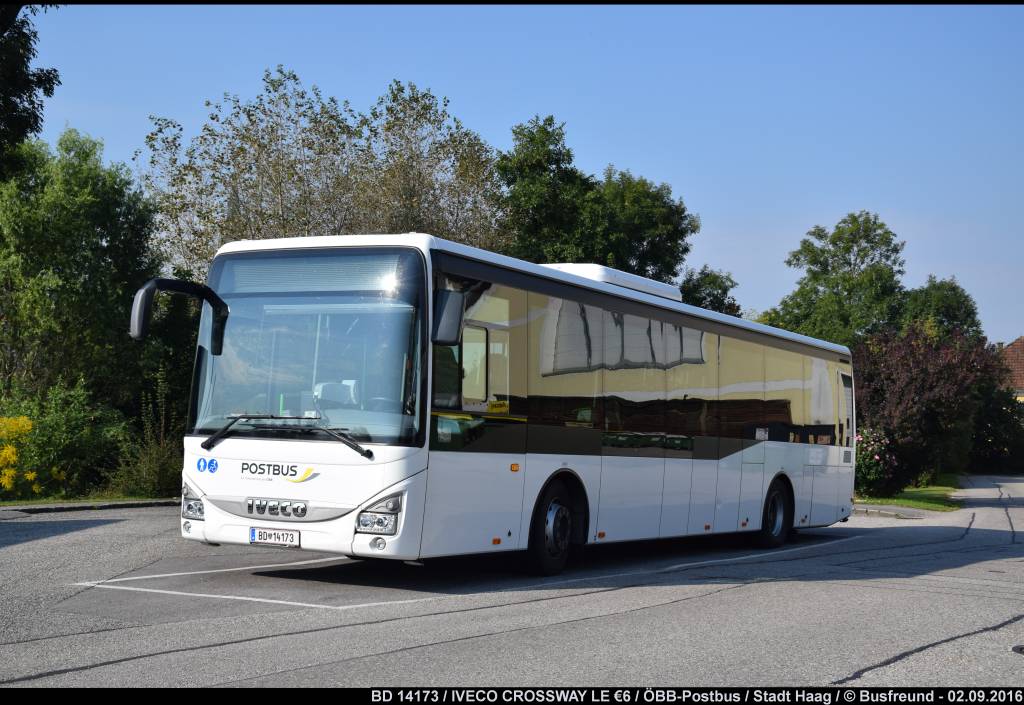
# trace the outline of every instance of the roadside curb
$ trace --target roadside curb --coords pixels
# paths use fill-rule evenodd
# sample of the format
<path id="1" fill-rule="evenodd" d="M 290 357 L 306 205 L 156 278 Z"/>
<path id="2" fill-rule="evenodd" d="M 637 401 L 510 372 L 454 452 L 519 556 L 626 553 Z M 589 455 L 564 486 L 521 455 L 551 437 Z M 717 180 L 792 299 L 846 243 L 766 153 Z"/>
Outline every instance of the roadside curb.
<path id="1" fill-rule="evenodd" d="M 871 508 L 864 508 L 855 506 L 853 510 L 853 515 L 870 516 L 901 519 L 923 519 L 924 517 L 920 515 L 911 515 L 892 510 L 883 510 Z"/>
<path id="2" fill-rule="evenodd" d="M 136 508 L 176 506 L 180 503 L 180 498 L 170 499 L 129 501 L 87 502 L 60 504 L 28 505 L 13 505 L 0 507 L 0 512 L 17 512 L 27 514 L 34 514 L 113 509 L 124 508 Z"/>

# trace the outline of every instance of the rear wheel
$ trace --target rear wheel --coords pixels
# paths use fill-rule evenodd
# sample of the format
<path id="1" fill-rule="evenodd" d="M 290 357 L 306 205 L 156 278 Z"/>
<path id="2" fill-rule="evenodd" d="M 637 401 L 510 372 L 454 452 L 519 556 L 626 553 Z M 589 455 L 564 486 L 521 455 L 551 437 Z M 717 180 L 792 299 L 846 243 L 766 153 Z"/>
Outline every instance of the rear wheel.
<path id="1" fill-rule="evenodd" d="M 557 480 L 548 485 L 538 501 L 531 524 L 528 548 L 530 566 L 533 571 L 542 575 L 554 575 L 563 571 L 569 558 L 574 519 L 571 499 L 564 483 Z"/>
<path id="2" fill-rule="evenodd" d="M 785 542 L 793 524 L 793 503 L 783 481 L 775 480 L 771 485 L 766 496 L 762 519 L 761 528 L 754 538 L 756 544 L 765 548 L 776 548 Z"/>

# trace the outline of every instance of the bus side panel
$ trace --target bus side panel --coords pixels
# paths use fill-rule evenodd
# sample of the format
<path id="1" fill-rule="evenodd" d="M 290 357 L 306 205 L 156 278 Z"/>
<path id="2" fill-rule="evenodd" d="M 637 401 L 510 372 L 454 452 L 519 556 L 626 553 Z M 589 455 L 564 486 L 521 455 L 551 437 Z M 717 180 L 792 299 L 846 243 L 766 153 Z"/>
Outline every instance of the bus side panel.
<path id="1" fill-rule="evenodd" d="M 813 473 L 811 517 L 809 522 L 810 526 L 828 526 L 835 522 L 837 514 L 836 500 L 838 487 L 836 467 L 827 465 L 816 465 L 805 468 Z"/>
<path id="2" fill-rule="evenodd" d="M 761 525 L 764 493 L 765 464 L 761 463 L 742 463 L 742 470 L 738 524 L 735 530 L 742 531 L 748 531 L 760 529 Z M 763 444 L 759 444 L 764 454 Z"/>
<path id="3" fill-rule="evenodd" d="M 595 540 L 597 530 L 598 512 L 602 473 L 601 456 L 537 454 L 531 453 L 526 455 L 524 479 L 525 486 L 520 521 L 521 528 L 518 548 L 524 549 L 528 548 L 530 524 L 537 501 L 542 490 L 554 473 L 564 470 L 576 476 L 582 483 L 585 489 L 589 511 L 589 524 L 587 528 L 587 543 Z"/>
<path id="4" fill-rule="evenodd" d="M 854 469 L 852 464 L 842 465 L 837 467 L 837 483 L 838 489 L 837 493 L 838 515 L 839 520 L 850 516 L 852 512 L 852 501 L 854 494 Z"/>
<path id="5" fill-rule="evenodd" d="M 687 535 L 690 509 L 691 484 L 693 473 L 693 459 L 668 457 L 665 461 L 664 486 L 659 534 L 662 537 L 674 537 Z"/>
<path id="6" fill-rule="evenodd" d="M 519 546 L 523 505 L 524 472 L 512 470 L 513 464 L 525 464 L 524 454 L 432 451 L 427 476 L 426 506 L 423 527 L 421 555 L 426 557 L 514 550 Z"/>
<path id="7" fill-rule="evenodd" d="M 719 533 L 733 532 L 737 531 L 742 470 L 742 442 L 737 439 L 720 439 L 720 446 L 723 456 L 718 460 L 716 506 L 712 532 Z"/>
<path id="8" fill-rule="evenodd" d="M 710 532 L 714 526 L 715 516 L 718 474 L 718 460 L 696 459 L 693 462 L 690 508 L 687 533 L 691 535 L 697 535 Z"/>
<path id="9" fill-rule="evenodd" d="M 662 502 L 662 492 L 665 476 L 665 458 L 626 457 L 604 456 L 602 460 L 600 515 L 598 530 L 605 533 L 604 541 L 613 541 L 655 538 L 659 536 Z"/>
<path id="10" fill-rule="evenodd" d="M 807 445 L 797 443 L 777 442 L 768 444 L 766 451 L 765 482 L 764 492 L 768 490 L 768 483 L 775 475 L 782 473 L 788 478 L 792 487 L 794 503 L 793 526 L 798 528 L 807 526 L 810 518 L 813 476 L 804 471 L 807 464 Z"/>
<path id="11" fill-rule="evenodd" d="M 794 527 L 800 528 L 809 526 L 810 522 L 813 486 L 813 474 L 808 465 L 802 464 L 795 468 L 793 473 L 795 502 L 794 515 Z M 799 477 L 799 484 L 795 481 Z"/>

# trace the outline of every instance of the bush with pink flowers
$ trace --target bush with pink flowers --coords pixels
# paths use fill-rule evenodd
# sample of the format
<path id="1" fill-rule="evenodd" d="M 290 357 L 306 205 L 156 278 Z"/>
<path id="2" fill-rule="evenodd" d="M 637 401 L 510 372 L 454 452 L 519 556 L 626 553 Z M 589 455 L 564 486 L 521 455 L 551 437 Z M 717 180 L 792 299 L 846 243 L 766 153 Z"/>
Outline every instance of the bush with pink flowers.
<path id="1" fill-rule="evenodd" d="M 888 492 L 901 475 L 899 461 L 889 438 L 882 432 L 872 427 L 862 427 L 856 437 L 857 446 L 855 488 L 857 494 L 864 496 L 879 496 Z"/>

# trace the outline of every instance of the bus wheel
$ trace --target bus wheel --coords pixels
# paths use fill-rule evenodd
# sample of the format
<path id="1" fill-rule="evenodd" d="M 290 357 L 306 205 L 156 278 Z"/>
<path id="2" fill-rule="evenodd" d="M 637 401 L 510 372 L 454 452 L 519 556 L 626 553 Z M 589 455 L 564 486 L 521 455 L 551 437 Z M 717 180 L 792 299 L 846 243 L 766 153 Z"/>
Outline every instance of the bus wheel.
<path id="1" fill-rule="evenodd" d="M 569 557 L 573 525 L 572 504 L 565 485 L 557 479 L 549 485 L 539 499 L 533 517 L 530 530 L 528 550 L 531 567 L 533 571 L 542 575 L 554 575 L 563 571 Z"/>
<path id="2" fill-rule="evenodd" d="M 785 541 L 793 524 L 793 506 L 783 481 L 775 480 L 771 485 L 766 496 L 762 519 L 761 529 L 755 536 L 755 543 L 764 548 L 775 548 L 782 545 Z"/>

